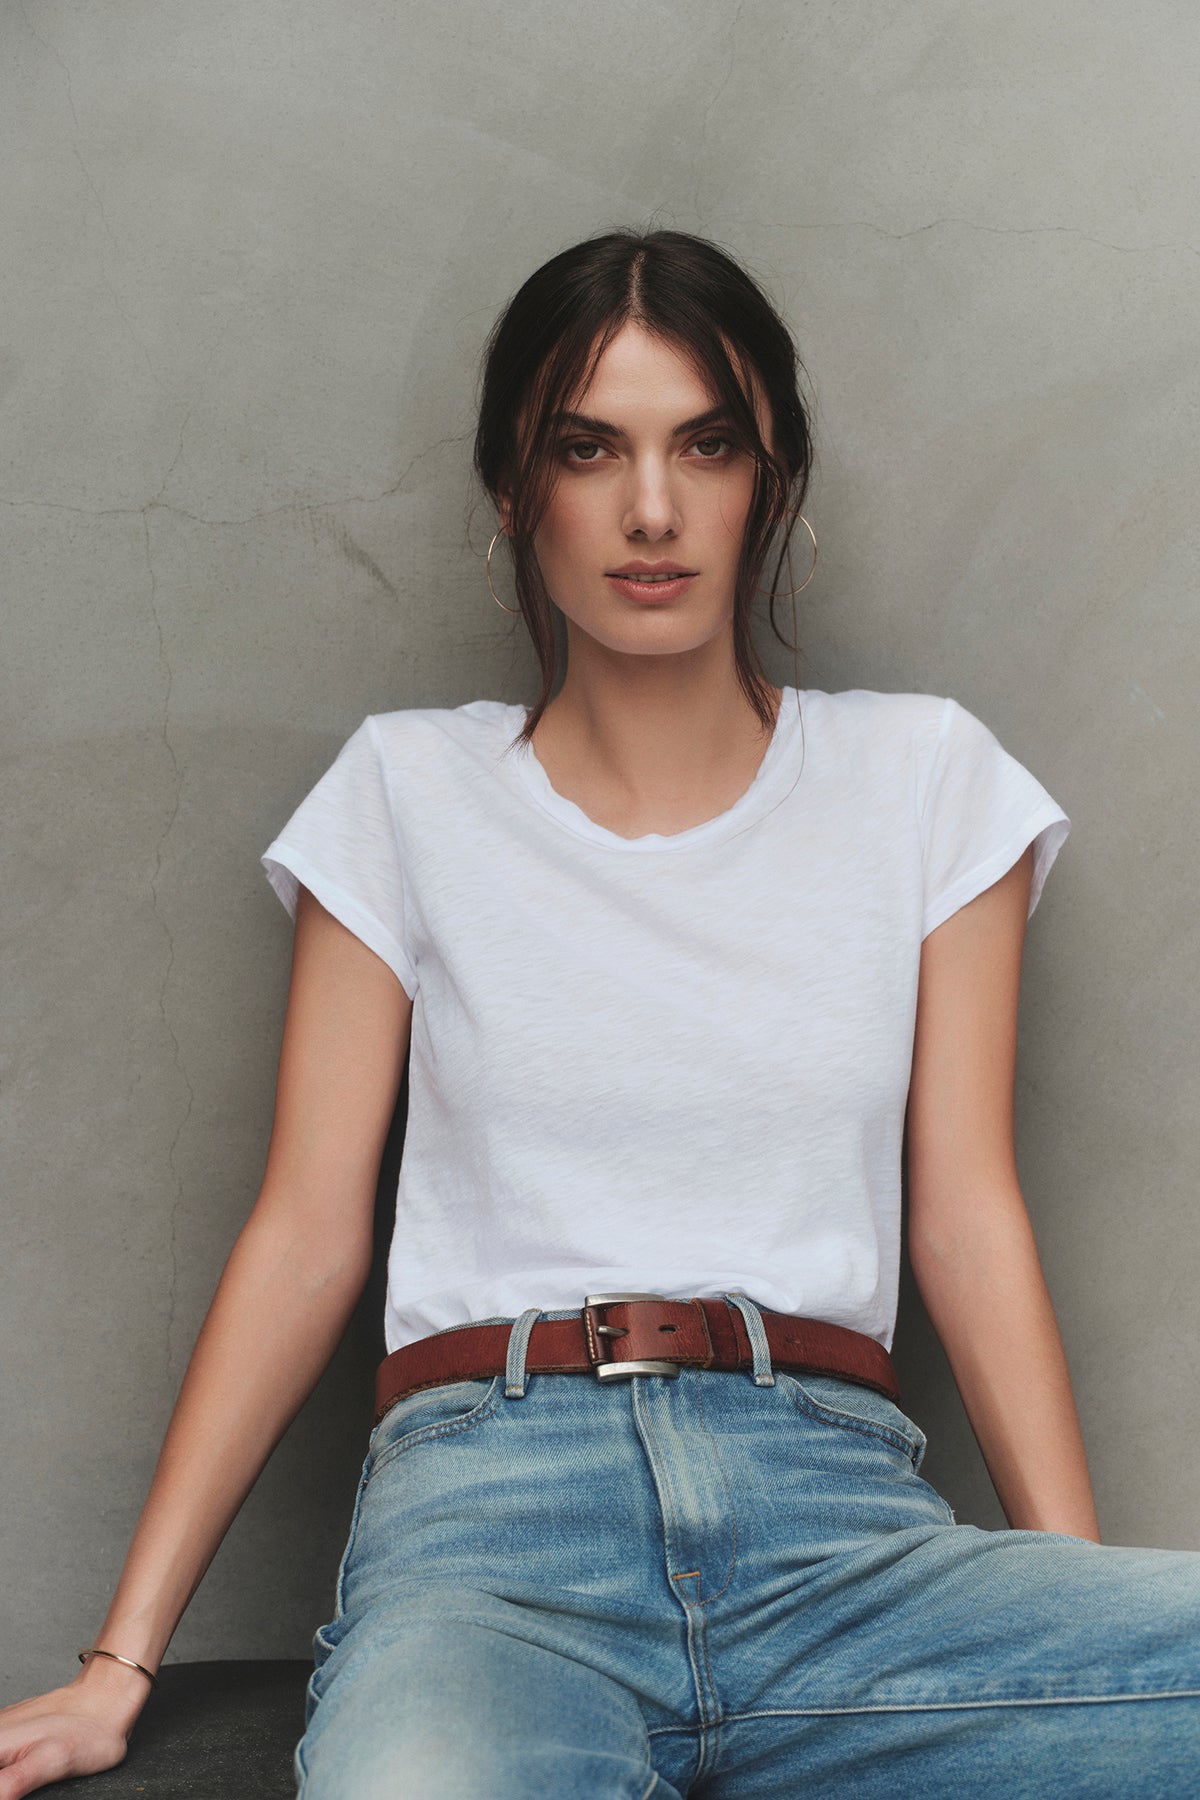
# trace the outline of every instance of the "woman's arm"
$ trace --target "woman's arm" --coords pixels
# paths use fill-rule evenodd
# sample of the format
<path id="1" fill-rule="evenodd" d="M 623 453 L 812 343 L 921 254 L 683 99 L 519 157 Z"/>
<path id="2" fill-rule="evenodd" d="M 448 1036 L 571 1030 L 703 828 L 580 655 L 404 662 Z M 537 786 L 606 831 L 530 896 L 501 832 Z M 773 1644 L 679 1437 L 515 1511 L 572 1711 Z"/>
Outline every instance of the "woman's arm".
<path id="1" fill-rule="evenodd" d="M 1017 1174 L 1013 1130 L 1013 1097 L 1020 974 L 1032 868 L 1032 846 L 1007 874 L 929 934 L 922 947 L 913 1069 L 908 1106 L 909 1257 L 918 1288 L 947 1358 L 1009 1526 L 1059 1532 L 1100 1541 L 1099 1526 L 1065 1354 Z"/>
<path id="2" fill-rule="evenodd" d="M 302 888 L 297 914 L 290 989 L 283 1033 L 273 1127 L 261 1192 L 233 1247 L 192 1353 L 113 1601 L 91 1642 L 156 1669 L 186 1606 L 269 1456 L 323 1372 L 348 1323 L 369 1271 L 378 1169 L 401 1078 L 411 1022 L 411 1003 L 392 971 Z M 124 1754 L 124 1741 L 103 1761 L 86 1761 L 127 1739 L 150 1689 L 142 1674 L 97 1656 L 54 1693 L 0 1710 L 0 1800 L 15 1800 L 49 1781 L 111 1765 Z"/>

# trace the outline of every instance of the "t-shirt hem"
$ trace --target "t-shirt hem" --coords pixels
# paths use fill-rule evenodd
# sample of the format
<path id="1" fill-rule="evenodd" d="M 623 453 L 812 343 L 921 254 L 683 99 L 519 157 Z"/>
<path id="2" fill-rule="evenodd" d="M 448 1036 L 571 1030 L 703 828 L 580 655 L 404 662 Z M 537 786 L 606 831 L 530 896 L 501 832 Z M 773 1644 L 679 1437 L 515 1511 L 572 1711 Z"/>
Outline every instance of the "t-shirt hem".
<path id="1" fill-rule="evenodd" d="M 925 909 L 922 927 L 922 940 L 961 907 L 987 889 L 1012 867 L 1029 844 L 1037 840 L 1027 916 L 1032 917 L 1049 871 L 1069 831 L 1069 820 L 1058 805 L 1044 805 L 1026 819 L 996 851 L 957 881 Z"/>
<path id="2" fill-rule="evenodd" d="M 312 863 L 304 853 L 291 847 L 282 839 L 276 839 L 260 859 L 271 885 L 294 921 L 296 914 L 299 883 L 308 888 L 322 905 L 384 961 L 397 977 L 409 998 L 415 998 L 418 982 L 414 965 L 390 932 L 343 889 Z"/>

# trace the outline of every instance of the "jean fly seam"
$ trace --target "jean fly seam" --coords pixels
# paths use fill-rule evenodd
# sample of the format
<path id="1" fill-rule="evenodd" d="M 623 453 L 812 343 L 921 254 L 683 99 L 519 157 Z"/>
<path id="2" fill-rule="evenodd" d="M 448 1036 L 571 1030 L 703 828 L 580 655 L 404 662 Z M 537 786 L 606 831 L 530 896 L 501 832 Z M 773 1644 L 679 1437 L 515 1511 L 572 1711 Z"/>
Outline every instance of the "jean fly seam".
<path id="1" fill-rule="evenodd" d="M 704 1413 L 703 1390 L 704 1385 L 702 1373 L 698 1373 L 697 1388 L 698 1413 L 701 1424 L 710 1440 L 725 1490 L 732 1524 L 732 1554 L 728 1573 L 725 1582 L 707 1599 L 714 1600 L 724 1594 L 732 1584 L 736 1568 L 738 1543 L 737 1536 L 737 1516 L 729 1481 L 715 1434 L 708 1430 Z"/>
<path id="2" fill-rule="evenodd" d="M 707 1720 L 698 1747 L 701 1764 L 707 1768 L 715 1767 L 718 1758 L 724 1714 L 721 1695 L 712 1662 L 709 1640 L 708 1599 L 700 1599 L 700 1580 L 697 1576 L 697 1603 L 702 1613 L 704 1626 L 701 1641 L 709 1689 L 713 1697 L 714 1709 L 711 1724 L 711 1743 Z M 732 1524 L 732 1552 L 729 1570 L 725 1583 L 710 1599 L 716 1599 L 729 1588 L 734 1577 L 737 1558 L 737 1516 L 727 1475 L 715 1436 L 708 1428 L 704 1415 L 703 1398 L 703 1374 L 697 1371 L 696 1388 L 700 1422 L 713 1447 L 725 1490 Z"/>
<path id="3" fill-rule="evenodd" d="M 697 1603 L 703 1617 L 703 1630 L 701 1638 L 705 1668 L 714 1702 L 714 1709 L 711 1719 L 704 1722 L 704 1733 L 700 1747 L 702 1758 L 708 1770 L 716 1765 L 721 1742 L 721 1730 L 724 1720 L 721 1694 L 717 1682 L 710 1655 L 708 1601 L 699 1599 Z"/>
<path id="4" fill-rule="evenodd" d="M 702 1767 L 708 1766 L 710 1759 L 707 1753 L 710 1726 L 704 1692 L 692 1652 L 694 1629 L 698 1610 L 705 1669 L 716 1704 L 713 1724 L 719 1727 L 720 1704 L 709 1658 L 707 1638 L 707 1615 L 701 1600 L 693 1607 L 674 1588 L 674 1576 L 668 1567 L 672 1593 L 683 1606 L 687 1624 L 688 1656 L 699 1717 L 699 1759 Z M 642 1389 L 642 1377 L 633 1377 L 632 1383 L 635 1414 L 641 1417 L 656 1454 L 657 1462 L 664 1470 L 664 1480 L 660 1483 L 652 1464 L 652 1474 L 660 1500 L 669 1516 L 668 1533 L 674 1548 L 668 1550 L 668 1561 L 677 1560 L 681 1542 L 673 1501 L 672 1485 L 665 1473 L 667 1460 L 663 1454 Z M 697 1573 L 697 1594 L 701 1580 Z"/>
<path id="5" fill-rule="evenodd" d="M 674 1509 L 672 1488 L 669 1479 L 659 1482 L 652 1466 L 652 1475 L 655 1487 L 668 1515 L 665 1521 L 668 1537 L 668 1561 L 678 1560 L 681 1538 Z M 635 1414 L 640 1415 L 657 1455 L 658 1462 L 665 1468 L 666 1462 L 649 1413 L 644 1401 L 644 1395 L 641 1384 L 645 1377 L 635 1376 L 631 1378 L 632 1398 Z"/>
<path id="6" fill-rule="evenodd" d="M 688 1608 L 687 1624 L 689 1659 L 693 1669 L 693 1680 L 696 1687 L 699 1717 L 699 1727 L 695 1780 L 705 1776 L 716 1766 L 720 1749 L 723 1718 L 719 1691 L 717 1687 L 709 1653 L 707 1602 L 699 1598 L 695 1605 Z M 691 1649 L 697 1635 L 700 1641 L 705 1671 L 713 1701 L 713 1711 L 709 1714 L 695 1672 Z M 697 1576 L 697 1594 L 700 1585 Z"/>

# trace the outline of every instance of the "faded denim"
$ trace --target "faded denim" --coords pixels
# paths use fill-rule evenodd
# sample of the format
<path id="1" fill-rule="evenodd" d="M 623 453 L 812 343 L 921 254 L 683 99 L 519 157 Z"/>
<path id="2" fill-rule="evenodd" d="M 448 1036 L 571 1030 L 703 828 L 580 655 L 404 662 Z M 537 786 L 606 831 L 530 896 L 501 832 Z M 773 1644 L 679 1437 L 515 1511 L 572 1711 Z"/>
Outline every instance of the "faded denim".
<path id="1" fill-rule="evenodd" d="M 810 1800 L 897 1800 L 897 1796 L 1187 1797 L 1200 1792 L 1200 1552 L 1104 1546 L 1063 1534 L 964 1525 L 919 1473 L 927 1441 L 918 1426 L 887 1398 L 844 1379 L 772 1372 L 755 1303 L 729 1294 L 751 1326 L 757 1369 L 638 1376 L 606 1384 L 586 1374 L 527 1375 L 523 1359 L 536 1308 L 514 1321 L 506 1374 L 419 1391 L 394 1406 L 371 1434 L 336 1588 L 336 1615 L 319 1629 L 295 1774 L 304 1800 Z"/>

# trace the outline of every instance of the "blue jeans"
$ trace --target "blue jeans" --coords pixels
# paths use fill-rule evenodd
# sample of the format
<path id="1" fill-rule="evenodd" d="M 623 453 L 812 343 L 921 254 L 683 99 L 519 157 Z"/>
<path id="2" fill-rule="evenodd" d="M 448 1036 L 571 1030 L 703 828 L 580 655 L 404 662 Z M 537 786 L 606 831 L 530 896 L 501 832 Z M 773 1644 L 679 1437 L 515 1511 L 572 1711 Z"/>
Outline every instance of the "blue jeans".
<path id="1" fill-rule="evenodd" d="M 917 1425 L 881 1394 L 841 1378 L 772 1372 L 758 1308 L 743 1295 L 725 1295 L 745 1316 L 757 1357 L 754 1371 L 687 1370 L 602 1382 L 590 1374 L 525 1374 L 524 1353 L 536 1308 L 512 1322 L 507 1373 L 418 1391 L 394 1405 L 371 1435 L 337 1583 L 335 1617 L 316 1631 L 304 1735 L 294 1755 L 301 1800 L 776 1800 L 966 1796 L 1190 1796 L 1200 1793 L 1200 1552 L 1102 1546 L 1065 1534 L 963 1525 L 919 1472 L 927 1441 Z"/>

